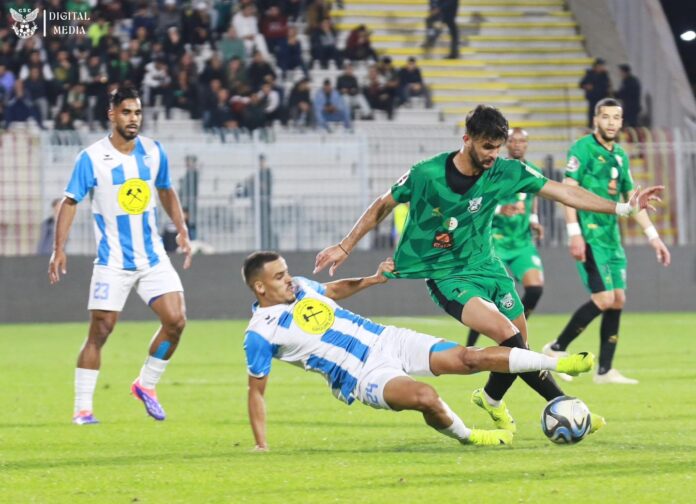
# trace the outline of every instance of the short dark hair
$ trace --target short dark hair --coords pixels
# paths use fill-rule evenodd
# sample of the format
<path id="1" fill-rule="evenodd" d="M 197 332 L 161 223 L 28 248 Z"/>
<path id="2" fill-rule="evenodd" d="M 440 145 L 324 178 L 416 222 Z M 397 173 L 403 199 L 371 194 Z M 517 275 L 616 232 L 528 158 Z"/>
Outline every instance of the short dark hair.
<path id="1" fill-rule="evenodd" d="M 111 108 L 113 108 L 121 104 L 124 100 L 129 99 L 140 99 L 140 95 L 138 90 L 132 86 L 124 86 L 118 88 L 110 94 L 109 100 Z"/>
<path id="2" fill-rule="evenodd" d="M 595 106 L 594 111 L 595 116 L 599 115 L 602 107 L 622 107 L 621 103 L 617 100 L 613 98 L 604 98 L 598 102 Z"/>
<path id="3" fill-rule="evenodd" d="M 242 269 L 242 277 L 244 282 L 251 288 L 251 281 L 254 279 L 267 263 L 280 259 L 280 255 L 276 252 L 270 251 L 257 251 L 247 256 L 244 261 Z"/>
<path id="4" fill-rule="evenodd" d="M 508 137 L 509 125 L 507 120 L 497 108 L 488 105 L 480 104 L 473 110 L 468 113 L 466 119 L 466 133 L 473 138 L 483 138 L 496 141 L 501 140 L 506 141 Z"/>

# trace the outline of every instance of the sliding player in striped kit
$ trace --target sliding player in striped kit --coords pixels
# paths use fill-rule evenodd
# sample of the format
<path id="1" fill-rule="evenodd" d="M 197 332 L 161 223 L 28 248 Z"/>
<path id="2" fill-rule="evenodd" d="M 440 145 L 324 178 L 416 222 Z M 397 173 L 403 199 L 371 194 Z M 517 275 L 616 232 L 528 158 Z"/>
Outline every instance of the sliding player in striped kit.
<path id="1" fill-rule="evenodd" d="M 135 397 L 143 402 L 147 413 L 157 420 L 165 420 L 165 413 L 158 400 L 155 388 L 176 348 L 185 325 L 185 307 L 182 284 L 165 251 L 157 227 L 157 209 L 155 192 L 178 230 L 177 241 L 185 255 L 184 269 L 190 267 L 191 253 L 187 229 L 179 200 L 171 185 L 167 155 L 157 141 L 138 135 L 142 120 L 142 106 L 137 90 L 128 87 L 119 89 L 110 96 L 109 116 L 112 126 L 112 133 L 79 153 L 58 214 L 53 252 L 49 266 L 49 281 L 55 285 L 67 271 L 67 259 L 64 248 L 79 203 L 92 191 L 92 206 L 97 252 L 89 293 L 90 326 L 87 338 L 79 354 L 75 376 L 75 403 L 73 423 L 80 425 L 98 423 L 93 414 L 93 397 L 101 362 L 101 349 L 114 327 L 131 289 L 135 288 L 139 295 L 159 317 L 161 325 L 151 341 L 149 355 L 131 389 Z"/>
<path id="2" fill-rule="evenodd" d="M 485 349 L 467 348 L 445 340 L 410 330 L 378 324 L 340 307 L 336 302 L 371 286 L 388 282 L 383 274 L 394 272 L 394 262 L 390 258 L 381 263 L 376 273 L 370 277 L 345 279 L 323 284 L 300 277 L 291 277 L 285 260 L 276 252 L 256 252 L 247 257 L 242 268 L 243 279 L 257 298 L 244 340 L 248 372 L 248 412 L 257 450 L 267 451 L 265 403 L 264 396 L 273 357 L 324 376 L 336 398 L 350 405 L 356 400 L 378 409 L 420 411 L 427 424 L 439 432 L 464 444 L 483 445 L 511 444 L 513 433 L 507 430 L 486 430 L 470 429 L 442 400 L 432 386 L 412 380 L 410 376 L 436 376 L 446 374 L 468 374 L 485 370 L 510 373 L 544 370 L 564 371 L 573 375 L 590 370 L 595 356 L 587 353 L 552 358 L 521 348 L 494 347 Z"/>

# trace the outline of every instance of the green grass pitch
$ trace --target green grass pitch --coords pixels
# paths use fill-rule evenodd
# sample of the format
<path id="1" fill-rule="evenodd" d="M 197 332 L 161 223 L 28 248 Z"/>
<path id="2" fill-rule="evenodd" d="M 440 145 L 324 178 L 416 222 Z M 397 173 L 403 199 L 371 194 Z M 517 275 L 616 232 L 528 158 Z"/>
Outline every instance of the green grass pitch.
<path id="1" fill-rule="evenodd" d="M 0 503 L 134 503 L 341 502 L 418 503 L 431 502 L 502 503 L 631 503 L 692 502 L 696 493 L 696 314 L 625 314 L 622 323 L 616 368 L 641 381 L 639 386 L 596 386 L 587 375 L 563 386 L 567 394 L 582 397 L 593 410 L 607 417 L 608 427 L 575 446 L 554 446 L 544 438 L 538 423 L 544 401 L 518 380 L 505 398 L 520 428 L 512 448 L 466 448 L 426 427 L 418 413 L 377 411 L 357 403 L 349 408 L 332 397 L 322 378 L 275 360 L 267 392 L 269 453 L 251 453 L 253 442 L 246 415 L 246 376 L 242 347 L 243 321 L 189 321 L 182 343 L 157 391 L 170 417 L 160 424 L 146 417 L 142 405 L 129 395 L 129 385 L 139 370 L 156 323 L 120 323 L 105 348 L 94 408 L 101 426 L 71 426 L 74 363 L 87 324 L 1 325 L 0 331 L 2 382 L 0 403 Z M 445 377 L 430 380 L 468 426 L 491 428 L 491 422 L 469 402 L 470 392 L 485 382 L 486 374 L 463 377 Z M 445 317 L 375 319 L 462 341 L 466 330 Z M 530 322 L 531 346 L 538 349 L 561 329 L 567 317 L 535 315 Z M 572 345 L 571 350 L 598 350 L 597 321 Z"/>

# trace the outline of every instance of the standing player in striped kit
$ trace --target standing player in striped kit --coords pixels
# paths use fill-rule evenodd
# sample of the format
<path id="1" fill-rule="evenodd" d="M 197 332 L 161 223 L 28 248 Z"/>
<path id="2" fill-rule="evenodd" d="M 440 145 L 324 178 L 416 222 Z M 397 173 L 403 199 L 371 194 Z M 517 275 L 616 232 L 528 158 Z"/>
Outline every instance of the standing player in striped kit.
<path id="1" fill-rule="evenodd" d="M 242 271 L 243 279 L 257 299 L 244 339 L 248 373 L 248 412 L 258 451 L 267 451 L 265 403 L 264 396 L 273 357 L 321 375 L 326 379 L 335 397 L 349 405 L 356 400 L 378 409 L 420 411 L 427 424 L 439 432 L 462 443 L 482 446 L 512 443 L 513 433 L 504 429 L 490 430 L 470 429 L 440 398 L 432 386 L 412 380 L 410 376 L 434 376 L 446 374 L 469 374 L 484 370 L 492 370 L 504 373 L 545 370 L 564 371 L 574 375 L 590 370 L 595 356 L 585 353 L 549 359 L 541 354 L 518 348 L 491 347 L 482 350 L 463 347 L 451 342 L 407 329 L 378 324 L 342 308 L 336 302 L 371 286 L 388 282 L 384 274 L 394 272 L 394 262 L 390 258 L 381 263 L 376 273 L 370 277 L 345 279 L 323 284 L 300 277 L 291 277 L 285 260 L 276 252 L 256 252 L 246 258 Z"/>
<path id="2" fill-rule="evenodd" d="M 186 255 L 184 269 L 190 267 L 191 253 L 187 229 L 179 200 L 170 180 L 168 158 L 158 142 L 138 134 L 142 121 L 142 106 L 137 90 L 128 87 L 119 89 L 110 96 L 109 119 L 112 125 L 112 133 L 79 153 L 58 214 L 53 251 L 49 265 L 49 281 L 54 285 L 67 270 L 67 259 L 64 248 L 76 211 L 77 204 L 92 191 L 92 208 L 97 248 L 89 295 L 90 324 L 87 338 L 78 356 L 75 378 L 75 405 L 73 423 L 80 425 L 98 423 L 93 414 L 93 397 L 101 362 L 101 349 L 114 327 L 131 289 L 135 287 L 139 295 L 159 317 L 161 325 L 151 341 L 148 358 L 130 389 L 135 397 L 142 401 L 148 414 L 157 420 L 165 420 L 165 413 L 158 400 L 155 388 L 176 348 L 185 325 L 185 306 L 182 284 L 165 251 L 157 227 L 157 207 L 154 194 L 156 190 L 162 205 L 178 230 L 177 242 Z"/>

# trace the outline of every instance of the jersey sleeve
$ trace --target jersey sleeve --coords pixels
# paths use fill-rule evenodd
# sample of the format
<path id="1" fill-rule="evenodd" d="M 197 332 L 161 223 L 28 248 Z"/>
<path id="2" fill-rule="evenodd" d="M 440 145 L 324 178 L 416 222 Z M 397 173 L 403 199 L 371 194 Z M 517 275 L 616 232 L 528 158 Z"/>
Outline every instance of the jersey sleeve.
<path id="1" fill-rule="evenodd" d="M 411 200 L 412 190 L 412 177 L 413 169 L 410 170 L 403 174 L 391 188 L 392 197 L 399 203 L 406 203 Z"/>
<path id="2" fill-rule="evenodd" d="M 160 143 L 156 141 L 156 144 L 159 151 L 160 159 L 160 164 L 157 176 L 155 181 L 155 185 L 157 189 L 167 189 L 171 188 L 171 182 L 169 170 L 169 166 L 168 157 Z"/>
<path id="3" fill-rule="evenodd" d="M 629 158 L 624 151 L 621 155 L 623 160 L 622 163 L 622 174 L 619 191 L 621 193 L 628 193 L 634 189 L 634 183 L 630 171 L 629 162 Z"/>
<path id="4" fill-rule="evenodd" d="M 582 174 L 586 161 L 587 161 L 585 152 L 576 141 L 576 143 L 572 145 L 569 151 L 565 173 L 565 177 L 571 178 L 579 182 L 580 182 Z"/>
<path id="5" fill-rule="evenodd" d="M 300 287 L 305 288 L 310 288 L 322 295 L 325 295 L 326 291 L 326 286 L 319 282 L 303 277 L 294 277 L 295 280 Z"/>
<path id="6" fill-rule="evenodd" d="M 522 192 L 523 193 L 530 193 L 534 194 L 539 192 L 541 190 L 548 180 L 539 170 L 539 169 L 523 162 L 520 162 L 521 168 L 519 177 L 511 191 L 508 195 Z"/>
<path id="7" fill-rule="evenodd" d="M 90 190 L 96 186 L 96 180 L 92 161 L 87 152 L 82 151 L 76 159 L 75 165 L 69 182 L 64 192 L 65 196 L 69 197 L 79 203 Z"/>
<path id="8" fill-rule="evenodd" d="M 257 378 L 261 378 L 270 374 L 272 359 L 277 347 L 264 338 L 259 333 L 252 331 L 247 331 L 245 335 L 244 348 L 246 358 L 248 374 Z"/>

